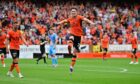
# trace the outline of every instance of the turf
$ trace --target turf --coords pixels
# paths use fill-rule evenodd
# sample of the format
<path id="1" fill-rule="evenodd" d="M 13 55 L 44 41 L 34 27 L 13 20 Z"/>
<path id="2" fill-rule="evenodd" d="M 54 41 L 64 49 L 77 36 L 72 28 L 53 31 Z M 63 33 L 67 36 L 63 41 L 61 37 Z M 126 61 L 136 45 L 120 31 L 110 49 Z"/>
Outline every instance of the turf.
<path id="1" fill-rule="evenodd" d="M 5 61 L 7 66 L 6 67 L 6 68 L 1 67 L 1 63 L 0 66 L 0 84 L 140 84 L 140 64 L 136 65 L 129 65 L 129 63 L 130 59 L 108 59 L 104 61 L 100 59 L 79 59 L 78 58 L 77 63 L 74 69 L 75 69 L 73 73 L 71 75 L 69 72 L 69 67 L 70 59 L 59 59 L 59 66 L 55 68 L 51 66 L 51 60 L 47 58 L 48 64 L 44 64 L 42 60 L 41 60 L 39 64 L 36 64 L 35 59 L 31 60 L 23 59 L 20 60 L 20 63 L 21 71 L 24 76 L 25 77 L 21 79 L 17 77 L 17 74 L 14 69 L 14 72 L 15 78 L 11 78 L 7 76 L 6 77 L 6 72 L 7 72 L 9 67 L 12 60 L 10 59 L 6 59 Z"/>

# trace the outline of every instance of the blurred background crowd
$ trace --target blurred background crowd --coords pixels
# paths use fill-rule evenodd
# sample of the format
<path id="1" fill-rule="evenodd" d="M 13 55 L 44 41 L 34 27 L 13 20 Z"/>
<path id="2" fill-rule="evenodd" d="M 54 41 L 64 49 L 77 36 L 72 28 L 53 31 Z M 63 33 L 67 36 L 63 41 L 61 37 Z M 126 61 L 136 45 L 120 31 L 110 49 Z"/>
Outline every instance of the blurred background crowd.
<path id="1" fill-rule="evenodd" d="M 66 19 L 70 16 L 70 9 L 71 7 L 75 7 L 78 9 L 78 13 L 83 16 L 91 20 L 96 24 L 95 26 L 91 26 L 88 24 L 84 22 L 82 22 L 83 29 L 84 33 L 82 39 L 81 44 L 86 44 L 95 45 L 99 43 L 105 32 L 106 34 L 107 32 L 109 39 L 110 37 L 110 44 L 130 44 L 131 35 L 132 31 L 138 39 L 138 40 L 140 44 L 140 3 L 136 2 L 134 1 L 136 0 L 132 0 L 125 2 L 122 0 L 97 0 L 99 1 L 91 0 L 23 0 L 1 0 L 0 3 L 0 28 L 2 28 L 5 33 L 12 29 L 12 25 L 15 21 L 19 23 L 19 28 L 22 33 L 30 45 L 35 44 L 39 44 L 39 40 L 41 35 L 45 34 L 47 35 L 49 30 L 53 27 L 58 35 L 59 37 L 59 44 L 67 44 L 67 42 L 69 34 L 69 25 L 70 24 L 66 23 L 63 25 L 56 26 L 54 23 Z M 22 45 L 22 40 L 21 43 Z"/>

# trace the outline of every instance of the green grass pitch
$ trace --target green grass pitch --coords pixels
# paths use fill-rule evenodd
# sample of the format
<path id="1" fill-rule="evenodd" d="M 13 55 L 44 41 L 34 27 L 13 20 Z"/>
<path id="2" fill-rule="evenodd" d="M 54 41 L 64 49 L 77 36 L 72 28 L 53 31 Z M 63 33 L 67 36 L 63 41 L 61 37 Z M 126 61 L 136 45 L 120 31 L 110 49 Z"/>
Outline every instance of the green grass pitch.
<path id="1" fill-rule="evenodd" d="M 0 84 L 140 84 L 140 64 L 136 65 L 129 65 L 130 59 L 108 59 L 104 61 L 100 59 L 78 59 L 76 65 L 72 74 L 69 73 L 69 66 L 71 59 L 66 58 L 64 59 L 59 59 L 59 63 L 58 67 L 55 68 L 51 66 L 51 60 L 47 58 L 48 64 L 44 64 L 42 59 L 39 64 L 36 64 L 36 63 L 35 59 L 31 60 L 23 59 L 20 60 L 20 64 L 21 71 L 24 76 L 25 77 L 21 79 L 17 77 L 17 74 L 15 70 L 14 71 L 13 73 L 15 77 L 13 78 L 6 76 L 6 74 L 8 70 L 12 60 L 10 59 L 5 59 L 6 64 L 6 68 L 3 68 L 0 63 Z"/>

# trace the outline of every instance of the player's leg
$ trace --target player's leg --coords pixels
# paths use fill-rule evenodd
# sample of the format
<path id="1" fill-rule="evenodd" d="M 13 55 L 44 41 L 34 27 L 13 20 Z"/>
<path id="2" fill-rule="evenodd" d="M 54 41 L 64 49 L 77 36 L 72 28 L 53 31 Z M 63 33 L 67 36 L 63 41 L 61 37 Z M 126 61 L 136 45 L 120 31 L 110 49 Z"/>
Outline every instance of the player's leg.
<path id="1" fill-rule="evenodd" d="M 79 53 L 80 51 L 79 47 L 81 46 L 79 45 L 81 40 L 81 37 L 78 37 L 74 36 L 73 42 L 74 52 L 73 50 L 72 58 L 70 66 L 70 72 L 73 72 L 73 69 L 76 63 L 76 57 L 77 59 L 76 53 Z"/>
<path id="2" fill-rule="evenodd" d="M 6 55 L 6 49 L 2 48 L 0 48 L 0 59 L 3 67 L 5 67 L 4 56 L 5 53 Z M 4 52 L 4 50 L 5 50 L 5 51 Z"/>
<path id="3" fill-rule="evenodd" d="M 134 51 L 134 55 L 136 62 L 133 64 L 139 64 L 137 55 L 136 54 L 137 50 L 136 47 Z"/>
<path id="4" fill-rule="evenodd" d="M 1 61 L 4 68 L 5 67 L 6 67 L 4 60 L 6 55 L 6 48 L 3 48 L 3 52 Z"/>
<path id="5" fill-rule="evenodd" d="M 15 54 L 14 53 L 15 51 L 14 50 L 10 50 L 12 58 L 13 58 L 13 61 L 10 67 L 8 72 L 7 73 L 8 76 L 13 77 L 15 76 L 12 74 L 12 73 L 15 67 L 14 59 L 16 58 Z"/>
<path id="6" fill-rule="evenodd" d="M 49 56 L 51 56 L 52 62 L 52 66 L 55 66 L 55 56 L 53 54 L 53 49 L 51 45 L 49 48 Z"/>
<path id="7" fill-rule="evenodd" d="M 58 64 L 58 60 L 56 54 L 56 50 L 54 46 L 53 51 L 54 58 L 55 66 L 55 68 Z"/>
<path id="8" fill-rule="evenodd" d="M 13 77 L 15 76 L 12 74 L 12 73 L 14 69 L 15 64 L 13 63 L 15 62 L 13 62 L 10 67 L 9 71 L 7 73 L 8 76 Z"/>
<path id="9" fill-rule="evenodd" d="M 43 58 L 43 53 L 44 55 L 45 50 L 41 48 L 40 50 L 41 52 L 41 56 L 40 54 L 37 60 L 36 59 L 37 63 L 37 65 L 42 58 Z"/>
<path id="10" fill-rule="evenodd" d="M 23 79 L 23 76 L 20 71 L 20 68 L 18 64 L 19 60 L 19 50 L 11 50 L 10 49 L 13 60 L 13 65 L 12 63 L 10 69 L 8 73 L 10 73 L 10 75 L 15 67 L 16 71 L 21 79 L 22 77 Z"/>
<path id="11" fill-rule="evenodd" d="M 43 59 L 45 64 L 47 63 L 46 60 L 46 56 L 45 51 L 42 56 Z"/>
<path id="12" fill-rule="evenodd" d="M 52 53 L 51 57 L 52 61 L 52 66 L 55 67 L 55 57 Z"/>
<path id="13" fill-rule="evenodd" d="M 42 57 L 40 54 L 37 60 L 36 60 L 38 65 L 39 61 L 43 58 Z"/>
<path id="14" fill-rule="evenodd" d="M 104 61 L 107 54 L 107 48 L 103 48 L 103 59 Z"/>
<path id="15" fill-rule="evenodd" d="M 74 65 L 76 64 L 76 55 L 72 55 L 72 57 L 70 67 L 70 72 L 73 72 Z"/>
<path id="16" fill-rule="evenodd" d="M 134 64 L 134 60 L 135 54 L 134 56 L 135 51 L 136 50 L 132 49 L 131 60 L 132 61 L 128 64 Z"/>
<path id="17" fill-rule="evenodd" d="M 36 59 L 38 65 L 39 62 L 42 58 L 42 54 L 43 56 L 42 52 L 40 56 L 39 54 L 37 61 Z"/>
<path id="18" fill-rule="evenodd" d="M 19 50 L 14 51 L 18 54 L 16 54 L 16 59 L 14 59 L 14 61 L 17 74 L 18 72 L 19 78 L 23 78 L 23 75 L 21 73 L 19 65 L 18 66 L 19 60 Z"/>
<path id="19" fill-rule="evenodd" d="M 72 53 L 73 42 L 73 38 L 70 38 L 68 42 L 68 50 L 69 54 L 73 54 Z"/>
<path id="20" fill-rule="evenodd" d="M 1 62 L 3 67 L 5 67 L 6 66 L 4 60 L 4 54 L 1 54 Z"/>

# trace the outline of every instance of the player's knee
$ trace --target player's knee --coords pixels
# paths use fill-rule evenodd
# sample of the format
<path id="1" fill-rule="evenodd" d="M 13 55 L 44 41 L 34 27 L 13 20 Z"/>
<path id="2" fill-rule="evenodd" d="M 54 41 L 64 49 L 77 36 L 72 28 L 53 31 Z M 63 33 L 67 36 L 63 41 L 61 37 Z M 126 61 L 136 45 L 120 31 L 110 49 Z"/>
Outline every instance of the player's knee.
<path id="1" fill-rule="evenodd" d="M 13 64 L 18 64 L 18 62 L 13 61 Z"/>
<path id="2" fill-rule="evenodd" d="M 104 52 L 103 51 L 103 55 L 106 55 L 108 53 Z"/>
<path id="3" fill-rule="evenodd" d="M 80 50 L 75 48 L 73 52 L 75 54 L 80 52 Z"/>
<path id="4" fill-rule="evenodd" d="M 16 57 L 13 61 L 14 63 L 18 63 L 18 59 Z"/>
<path id="5" fill-rule="evenodd" d="M 74 36 L 70 36 L 69 39 L 74 40 Z"/>
<path id="6" fill-rule="evenodd" d="M 73 62 L 77 61 L 76 60 L 76 56 L 73 56 L 72 59 Z"/>
<path id="7" fill-rule="evenodd" d="M 74 42 L 74 38 L 75 37 L 71 36 L 69 38 L 69 43 L 73 43 Z"/>
<path id="8" fill-rule="evenodd" d="M 135 54 L 135 58 L 137 59 L 138 58 Z"/>

